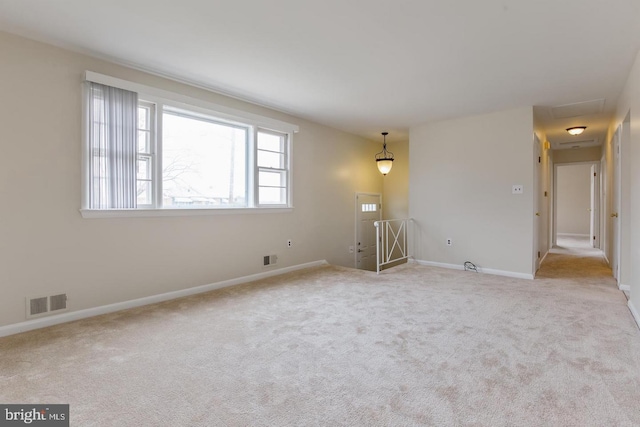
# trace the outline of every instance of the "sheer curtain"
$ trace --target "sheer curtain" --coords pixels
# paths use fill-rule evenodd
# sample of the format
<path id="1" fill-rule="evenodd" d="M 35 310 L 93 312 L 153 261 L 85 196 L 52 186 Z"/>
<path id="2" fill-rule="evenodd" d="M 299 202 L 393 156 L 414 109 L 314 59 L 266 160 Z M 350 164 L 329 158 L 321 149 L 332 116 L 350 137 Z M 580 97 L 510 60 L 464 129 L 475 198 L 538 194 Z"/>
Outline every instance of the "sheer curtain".
<path id="1" fill-rule="evenodd" d="M 90 162 L 89 209 L 119 209 L 136 208 L 137 200 L 136 166 L 137 158 L 137 125 L 138 97 L 137 93 L 92 82 L 89 82 L 88 98 L 89 116 Z"/>

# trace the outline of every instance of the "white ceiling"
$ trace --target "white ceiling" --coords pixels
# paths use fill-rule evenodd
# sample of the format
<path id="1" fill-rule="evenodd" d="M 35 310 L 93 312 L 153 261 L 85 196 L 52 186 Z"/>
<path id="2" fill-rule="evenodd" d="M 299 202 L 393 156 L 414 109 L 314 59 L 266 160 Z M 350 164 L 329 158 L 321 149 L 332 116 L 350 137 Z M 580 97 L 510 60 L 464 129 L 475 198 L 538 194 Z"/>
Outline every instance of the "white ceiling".
<path id="1" fill-rule="evenodd" d="M 558 143 L 568 139 L 564 128 L 574 125 L 589 126 L 580 139 L 601 139 L 640 44 L 640 0 L 320 0 L 180 0 L 112 0 L 99 2 L 83 0 L 0 0 L 0 29 L 197 84 L 378 141 L 382 130 L 391 132 L 387 140 L 407 139 L 409 126 L 431 121 L 531 105 L 547 128 L 550 141 Z M 553 119 L 549 107 L 605 98 L 603 112 L 583 117 Z"/>

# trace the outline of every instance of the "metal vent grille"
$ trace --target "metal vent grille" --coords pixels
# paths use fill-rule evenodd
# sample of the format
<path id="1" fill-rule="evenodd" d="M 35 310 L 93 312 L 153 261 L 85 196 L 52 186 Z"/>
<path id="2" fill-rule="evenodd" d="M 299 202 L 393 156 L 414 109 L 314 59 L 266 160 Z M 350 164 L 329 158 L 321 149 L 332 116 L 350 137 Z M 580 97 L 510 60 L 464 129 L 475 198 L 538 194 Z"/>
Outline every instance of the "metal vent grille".
<path id="1" fill-rule="evenodd" d="M 63 310 L 67 308 L 67 295 L 63 293 L 64 294 L 54 295 L 49 297 L 50 307 L 50 311 Z"/>
<path id="2" fill-rule="evenodd" d="M 40 297 L 38 298 L 33 298 L 29 300 L 28 316 L 33 316 L 48 312 L 47 297 Z"/>
<path id="3" fill-rule="evenodd" d="M 263 257 L 263 266 L 267 266 L 276 264 L 278 259 L 277 255 L 267 255 Z"/>

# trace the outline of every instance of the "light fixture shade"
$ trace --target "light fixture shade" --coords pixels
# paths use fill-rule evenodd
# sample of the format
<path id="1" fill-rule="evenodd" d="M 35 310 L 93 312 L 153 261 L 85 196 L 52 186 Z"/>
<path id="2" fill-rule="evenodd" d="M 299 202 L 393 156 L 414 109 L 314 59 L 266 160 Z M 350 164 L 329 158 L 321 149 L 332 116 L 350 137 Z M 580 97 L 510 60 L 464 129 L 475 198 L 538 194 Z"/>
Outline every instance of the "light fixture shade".
<path id="1" fill-rule="evenodd" d="M 382 132 L 384 140 L 383 147 L 383 150 L 375 155 L 377 166 L 379 171 L 384 175 L 388 174 L 391 169 L 393 164 L 394 156 L 392 152 L 386 150 L 386 137 L 388 134 L 388 132 Z"/>
<path id="2" fill-rule="evenodd" d="M 388 174 L 392 168 L 393 164 L 393 160 L 392 158 L 390 159 L 377 159 L 377 166 L 379 171 L 384 175 Z"/>
<path id="3" fill-rule="evenodd" d="M 567 128 L 566 130 L 569 134 L 574 135 L 579 135 L 583 133 L 586 128 L 586 126 L 579 126 L 575 127 Z"/>

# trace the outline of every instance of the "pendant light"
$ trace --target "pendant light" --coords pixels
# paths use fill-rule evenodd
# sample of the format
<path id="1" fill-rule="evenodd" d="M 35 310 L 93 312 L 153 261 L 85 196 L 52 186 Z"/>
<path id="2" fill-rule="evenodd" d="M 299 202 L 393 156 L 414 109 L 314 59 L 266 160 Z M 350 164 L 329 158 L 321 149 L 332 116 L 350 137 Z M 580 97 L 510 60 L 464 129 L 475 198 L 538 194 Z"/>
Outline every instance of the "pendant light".
<path id="1" fill-rule="evenodd" d="M 376 160 L 378 169 L 385 176 L 391 169 L 393 164 L 394 156 L 392 152 L 386 150 L 386 137 L 388 134 L 388 132 L 382 132 L 384 140 L 383 145 L 383 150 L 375 155 Z"/>

